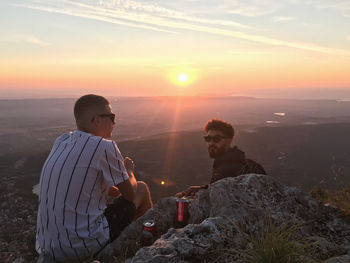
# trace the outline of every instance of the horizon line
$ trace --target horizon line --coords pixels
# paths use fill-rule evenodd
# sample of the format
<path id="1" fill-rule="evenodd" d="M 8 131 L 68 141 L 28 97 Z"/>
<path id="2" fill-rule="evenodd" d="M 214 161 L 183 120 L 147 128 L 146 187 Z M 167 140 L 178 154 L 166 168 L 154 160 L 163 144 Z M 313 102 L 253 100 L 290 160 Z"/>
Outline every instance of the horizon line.
<path id="1" fill-rule="evenodd" d="M 298 97 L 263 97 L 259 96 L 239 95 L 199 95 L 201 96 L 195 95 L 160 95 L 162 96 L 157 95 L 151 96 L 152 95 L 146 96 L 114 96 L 104 95 L 104 97 L 114 99 L 114 102 L 117 98 L 122 100 L 127 99 L 168 99 L 166 98 L 174 99 L 178 98 L 187 99 L 253 99 L 276 100 L 301 100 L 308 101 L 306 100 L 315 101 L 331 101 L 346 102 L 350 102 L 350 97 L 326 98 L 306 98 L 302 96 Z M 8 98 L 4 97 L 4 98 L 0 97 L 0 101 L 18 101 L 41 100 L 75 100 L 82 96 L 76 97 L 45 97 L 39 98 L 41 97 Z M 86 93 L 89 94 L 94 94 L 92 93 Z"/>

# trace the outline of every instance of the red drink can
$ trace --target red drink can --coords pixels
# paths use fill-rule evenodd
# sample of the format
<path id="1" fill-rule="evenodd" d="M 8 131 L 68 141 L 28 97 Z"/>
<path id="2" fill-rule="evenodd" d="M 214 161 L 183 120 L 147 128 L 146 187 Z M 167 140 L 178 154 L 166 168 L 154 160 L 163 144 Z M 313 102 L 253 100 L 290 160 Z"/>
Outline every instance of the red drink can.
<path id="1" fill-rule="evenodd" d="M 146 220 L 145 222 L 144 220 L 143 226 L 142 237 L 141 242 L 143 246 L 148 246 L 152 244 L 156 237 L 157 236 L 156 225 L 154 220 Z"/>
<path id="2" fill-rule="evenodd" d="M 157 236 L 156 225 L 154 220 L 146 220 L 145 222 L 144 220 L 143 226 L 143 230 L 148 232 L 153 233 L 151 234 L 155 237 Z"/>
<path id="3" fill-rule="evenodd" d="M 178 198 L 176 201 L 177 210 L 176 221 L 180 223 L 187 223 L 188 217 L 188 209 L 189 201 L 186 199 L 182 198 Z"/>

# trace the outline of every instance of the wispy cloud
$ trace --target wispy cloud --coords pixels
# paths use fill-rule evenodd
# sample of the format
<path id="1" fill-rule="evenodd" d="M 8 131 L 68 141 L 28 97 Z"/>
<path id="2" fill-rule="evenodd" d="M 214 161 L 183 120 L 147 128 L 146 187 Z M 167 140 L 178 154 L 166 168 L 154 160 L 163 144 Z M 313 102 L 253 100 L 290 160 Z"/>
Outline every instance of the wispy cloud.
<path id="1" fill-rule="evenodd" d="M 26 35 L 20 35 L 16 34 L 18 35 L 13 35 L 8 37 L 5 39 L 0 39 L 0 43 L 1 42 L 20 43 L 23 42 L 42 47 L 46 47 L 51 45 L 51 43 L 46 42 L 34 36 Z"/>
<path id="2" fill-rule="evenodd" d="M 272 21 L 275 22 L 288 22 L 296 20 L 296 18 L 294 17 L 278 16 L 276 16 L 272 18 Z"/>
<path id="3" fill-rule="evenodd" d="M 27 42 L 42 47 L 50 46 L 52 44 L 47 42 L 46 42 L 39 39 L 35 37 L 31 36 L 23 36 L 23 38 L 22 39 Z"/>
<path id="4" fill-rule="evenodd" d="M 146 17 L 136 16 L 130 14 L 123 10 L 111 10 L 75 2 L 67 1 L 61 1 L 60 3 L 64 2 L 63 6 L 53 3 L 49 1 L 42 3 L 38 1 L 36 4 L 30 3 L 19 4 L 15 4 L 15 6 L 32 9 L 61 14 L 79 17 L 96 20 L 102 21 L 110 23 L 117 24 L 125 26 L 151 30 L 155 31 L 159 31 L 171 33 L 176 33 L 176 32 L 164 29 L 160 27 L 156 26 L 152 26 L 145 24 L 139 24 L 147 21 Z"/>
<path id="5" fill-rule="evenodd" d="M 350 17 L 350 1 L 348 0 L 289 0 L 293 3 L 303 4 L 308 5 L 321 9 L 329 9 L 338 11 L 341 14 L 346 17 Z"/>
<path id="6" fill-rule="evenodd" d="M 24 3 L 15 5 L 21 7 L 68 15 L 103 21 L 126 26 L 171 33 L 179 33 L 179 30 L 188 30 L 213 34 L 237 38 L 269 45 L 280 46 L 325 53 L 333 53 L 337 54 L 350 55 L 350 51 L 346 50 L 328 48 L 308 43 L 285 41 L 257 34 L 250 33 L 250 27 L 230 20 L 210 19 L 198 17 L 190 16 L 185 13 L 160 6 L 138 2 L 131 0 L 84 1 L 78 1 L 62 0 L 58 2 L 53 0 L 28 0 Z M 278 8 L 278 5 L 273 5 L 277 2 L 270 0 L 265 0 L 266 12 Z M 242 30 L 248 30 L 248 32 L 243 32 Z M 237 32 L 237 27 L 241 30 Z"/>
<path id="7" fill-rule="evenodd" d="M 227 11 L 229 13 L 234 14 L 251 17 L 261 16 L 273 13 L 277 11 L 283 5 L 282 2 L 271 0 L 246 0 L 242 1 L 239 0 L 235 1 L 225 1 L 224 5 L 223 6 Z"/>
<path id="8" fill-rule="evenodd" d="M 275 54 L 275 52 L 266 50 L 245 50 L 239 49 L 237 50 L 231 50 L 226 52 L 227 54 L 238 55 L 251 56 L 268 55 Z"/>
<path id="9" fill-rule="evenodd" d="M 341 14 L 346 17 L 350 17 L 350 0 L 221 0 L 222 6 L 230 13 L 246 16 L 261 16 L 274 13 L 279 10 L 292 4 L 306 5 L 321 9 L 329 9 L 337 11 Z"/>
<path id="10" fill-rule="evenodd" d="M 324 9 L 333 9 L 337 11 L 343 15 L 343 16 L 348 17 L 350 18 L 350 1 L 346 0 L 334 0 L 330 1 L 320 0 L 321 1 L 316 1 L 316 7 Z"/>

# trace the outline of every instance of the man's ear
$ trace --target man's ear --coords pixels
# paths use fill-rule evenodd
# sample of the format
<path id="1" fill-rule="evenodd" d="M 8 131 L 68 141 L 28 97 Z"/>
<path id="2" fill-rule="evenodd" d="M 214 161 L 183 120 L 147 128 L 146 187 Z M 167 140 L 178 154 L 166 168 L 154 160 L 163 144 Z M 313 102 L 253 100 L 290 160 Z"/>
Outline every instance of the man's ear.
<path id="1" fill-rule="evenodd" d="M 91 122 L 91 125 L 95 126 L 99 126 L 101 122 L 101 118 L 97 117 L 99 116 L 94 116 Z"/>

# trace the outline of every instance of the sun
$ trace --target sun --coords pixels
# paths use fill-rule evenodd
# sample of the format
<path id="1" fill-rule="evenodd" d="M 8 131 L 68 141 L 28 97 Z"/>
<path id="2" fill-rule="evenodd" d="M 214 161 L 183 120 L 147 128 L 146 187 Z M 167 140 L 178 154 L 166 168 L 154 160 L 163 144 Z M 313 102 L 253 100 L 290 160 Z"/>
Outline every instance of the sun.
<path id="1" fill-rule="evenodd" d="M 181 83 L 186 83 L 188 80 L 189 79 L 187 74 L 183 73 L 182 73 L 177 76 L 177 80 Z"/>
<path id="2" fill-rule="evenodd" d="M 181 90 L 186 87 L 186 88 L 192 86 L 193 83 L 195 83 L 198 77 L 197 75 L 198 75 L 197 71 L 195 69 L 189 68 L 179 67 L 181 68 L 175 68 L 168 72 L 168 79 L 173 83 L 175 87 L 181 88 Z"/>

